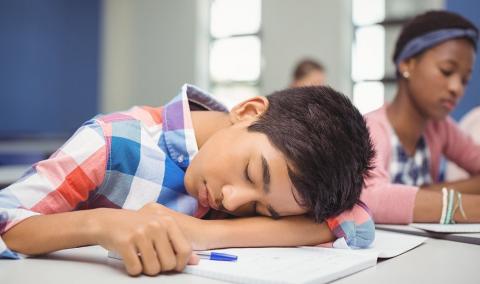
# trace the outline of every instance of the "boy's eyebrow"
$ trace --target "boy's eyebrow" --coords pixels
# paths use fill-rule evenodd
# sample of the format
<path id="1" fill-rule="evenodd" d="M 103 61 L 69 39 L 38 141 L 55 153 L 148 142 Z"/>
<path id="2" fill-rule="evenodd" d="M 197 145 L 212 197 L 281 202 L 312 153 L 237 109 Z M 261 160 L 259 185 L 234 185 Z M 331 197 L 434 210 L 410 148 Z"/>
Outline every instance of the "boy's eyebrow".
<path id="1" fill-rule="evenodd" d="M 263 190 L 267 195 L 270 191 L 270 172 L 268 163 L 266 159 L 262 154 L 261 156 L 262 161 L 263 177 Z M 279 219 L 280 215 L 271 205 L 267 205 L 267 209 L 273 219 Z"/>
<path id="2" fill-rule="evenodd" d="M 264 156 L 262 154 L 261 159 L 262 159 L 263 177 L 263 189 L 266 195 L 267 194 L 270 192 L 270 172 L 268 163 Z"/>

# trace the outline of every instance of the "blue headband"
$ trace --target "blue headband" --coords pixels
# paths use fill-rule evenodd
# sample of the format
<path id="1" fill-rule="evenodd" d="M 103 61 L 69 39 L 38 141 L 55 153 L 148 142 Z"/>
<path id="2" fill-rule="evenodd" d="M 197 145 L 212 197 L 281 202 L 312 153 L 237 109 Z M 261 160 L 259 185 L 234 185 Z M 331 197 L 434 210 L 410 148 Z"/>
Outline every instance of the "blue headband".
<path id="1" fill-rule="evenodd" d="M 397 68 L 400 62 L 413 56 L 424 50 L 442 42 L 455 38 L 466 37 L 470 39 L 475 43 L 476 43 L 478 39 L 478 35 L 474 29 L 469 29 L 451 28 L 453 29 L 443 29 L 434 31 L 417 37 L 413 39 L 408 42 L 400 53 L 395 62 Z"/>

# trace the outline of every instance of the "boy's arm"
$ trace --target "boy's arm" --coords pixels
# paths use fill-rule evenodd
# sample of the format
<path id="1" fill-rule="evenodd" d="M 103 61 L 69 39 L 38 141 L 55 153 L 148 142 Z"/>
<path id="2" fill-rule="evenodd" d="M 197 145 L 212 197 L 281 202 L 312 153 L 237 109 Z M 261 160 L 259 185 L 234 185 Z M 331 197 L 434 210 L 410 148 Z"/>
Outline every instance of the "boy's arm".
<path id="1" fill-rule="evenodd" d="M 335 237 L 325 222 L 319 224 L 304 216 L 297 216 L 285 217 L 278 220 L 274 220 L 268 217 L 257 216 L 244 218 L 217 220 L 207 220 L 209 233 L 204 240 L 206 248 L 211 249 L 215 248 L 234 247 L 254 247 L 275 246 L 284 247 L 289 246 L 316 245 L 333 241 Z"/>
<path id="2" fill-rule="evenodd" d="M 105 176 L 108 144 L 99 122 L 92 120 L 82 127 L 51 157 L 32 166 L 31 170 L 17 182 L 0 191 L 0 258 L 19 258 L 15 251 L 26 254 L 42 254 L 61 249 L 93 244 L 98 244 L 108 249 L 115 250 L 123 257 L 126 268 L 129 274 L 135 275 L 141 272 L 151 275 L 174 269 L 182 270 L 192 252 L 189 243 L 171 217 L 159 215 L 155 212 L 146 213 L 148 206 L 138 211 L 111 209 L 99 209 L 70 212 L 79 208 L 86 202 L 93 191 L 101 187 Z"/>
<path id="3" fill-rule="evenodd" d="M 298 216 L 284 217 L 278 220 L 274 220 L 268 217 L 253 217 L 217 220 L 200 220 L 177 212 L 157 204 L 160 210 L 175 218 L 180 227 L 192 244 L 193 248 L 198 250 L 231 247 L 289 246 L 316 245 L 331 243 L 338 239 L 343 238 L 348 246 L 356 248 L 368 247 L 373 241 L 375 228 L 367 209 L 361 205 L 355 205 L 353 209 L 345 212 L 320 224 L 305 216 Z"/>
<path id="4" fill-rule="evenodd" d="M 156 211 L 151 209 L 152 205 L 147 205 L 137 211 L 104 208 L 35 216 L 29 217 L 13 227 L 2 236 L 4 241 L 11 249 L 25 254 L 34 255 L 42 254 L 58 250 L 88 245 L 100 245 L 109 250 L 118 252 L 122 257 L 128 273 L 132 275 L 136 275 L 142 272 L 148 275 L 155 275 L 162 271 L 169 271 L 174 269 L 180 271 L 184 268 L 188 261 L 193 264 L 199 260 L 192 255 L 191 246 L 174 220 L 171 216 L 163 215 Z"/>

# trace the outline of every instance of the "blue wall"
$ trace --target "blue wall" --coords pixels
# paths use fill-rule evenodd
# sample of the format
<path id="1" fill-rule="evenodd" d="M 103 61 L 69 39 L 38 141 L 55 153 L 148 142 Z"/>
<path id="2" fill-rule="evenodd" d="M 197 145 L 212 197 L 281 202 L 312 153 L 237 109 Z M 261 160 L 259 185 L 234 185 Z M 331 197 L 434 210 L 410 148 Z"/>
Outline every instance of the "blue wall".
<path id="1" fill-rule="evenodd" d="M 467 88 L 466 93 L 464 97 L 453 113 L 453 117 L 458 120 L 467 112 L 471 109 L 475 107 L 480 105 L 480 62 L 477 49 L 477 58 L 471 80 Z M 480 1 L 474 0 L 446 0 L 446 9 L 458 13 L 472 21 L 476 26 L 480 28 Z"/>
<path id="2" fill-rule="evenodd" d="M 100 30 L 101 0 L 81 0 L 77 1 L 63 0 L 0 0 L 0 138 L 24 136 L 68 136 L 83 122 L 98 112 Z"/>

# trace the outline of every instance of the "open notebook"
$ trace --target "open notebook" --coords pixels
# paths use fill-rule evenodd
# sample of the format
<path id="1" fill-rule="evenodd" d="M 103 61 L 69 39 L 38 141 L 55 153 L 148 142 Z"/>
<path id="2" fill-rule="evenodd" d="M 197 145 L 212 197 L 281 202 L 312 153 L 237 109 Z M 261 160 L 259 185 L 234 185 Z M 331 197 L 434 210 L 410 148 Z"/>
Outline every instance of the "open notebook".
<path id="1" fill-rule="evenodd" d="M 214 261 L 203 259 L 196 265 L 188 265 L 183 272 L 214 279 L 239 283 L 320 283 L 329 282 L 375 265 L 378 254 L 374 252 L 357 253 L 353 250 L 312 247 L 284 248 L 271 247 L 267 248 L 252 248 L 218 249 L 214 251 L 238 256 L 238 260 L 234 262 L 226 261 Z M 109 251 L 108 256 L 112 258 L 121 259 L 120 255 Z"/>
<path id="2" fill-rule="evenodd" d="M 222 252 L 237 255 L 239 259 L 235 262 L 228 262 L 201 260 L 198 265 L 187 266 L 184 272 L 215 279 L 239 283 L 317 283 L 328 282 L 375 265 L 378 256 L 374 254 L 356 254 L 350 251 L 341 249 L 315 248 L 316 249 L 300 247 L 298 248 L 247 248 L 216 250 Z"/>
<path id="3" fill-rule="evenodd" d="M 322 283 L 331 281 L 354 273 L 372 266 L 376 265 L 377 257 L 388 258 L 393 257 L 412 249 L 424 242 L 426 238 L 389 232 L 377 231 L 376 239 L 372 248 L 359 250 L 324 248 L 320 247 L 276 248 L 246 248 L 215 250 L 221 252 L 237 255 L 239 260 L 235 262 L 224 262 L 203 260 L 197 265 L 187 266 L 184 272 L 215 279 L 239 283 Z"/>
<path id="4" fill-rule="evenodd" d="M 202 259 L 198 265 L 188 265 L 183 272 L 215 279 L 239 283 L 325 283 L 343 277 L 376 265 L 377 258 L 390 258 L 401 254 L 418 246 L 425 241 L 426 237 L 421 237 L 377 230 L 375 240 L 371 248 L 355 250 L 349 249 L 337 249 L 318 247 L 272 248 L 249 248 L 219 249 L 214 251 L 237 255 L 239 259 L 235 262 L 212 261 Z M 120 255 L 109 251 L 108 256 L 114 258 L 121 259 Z"/>

